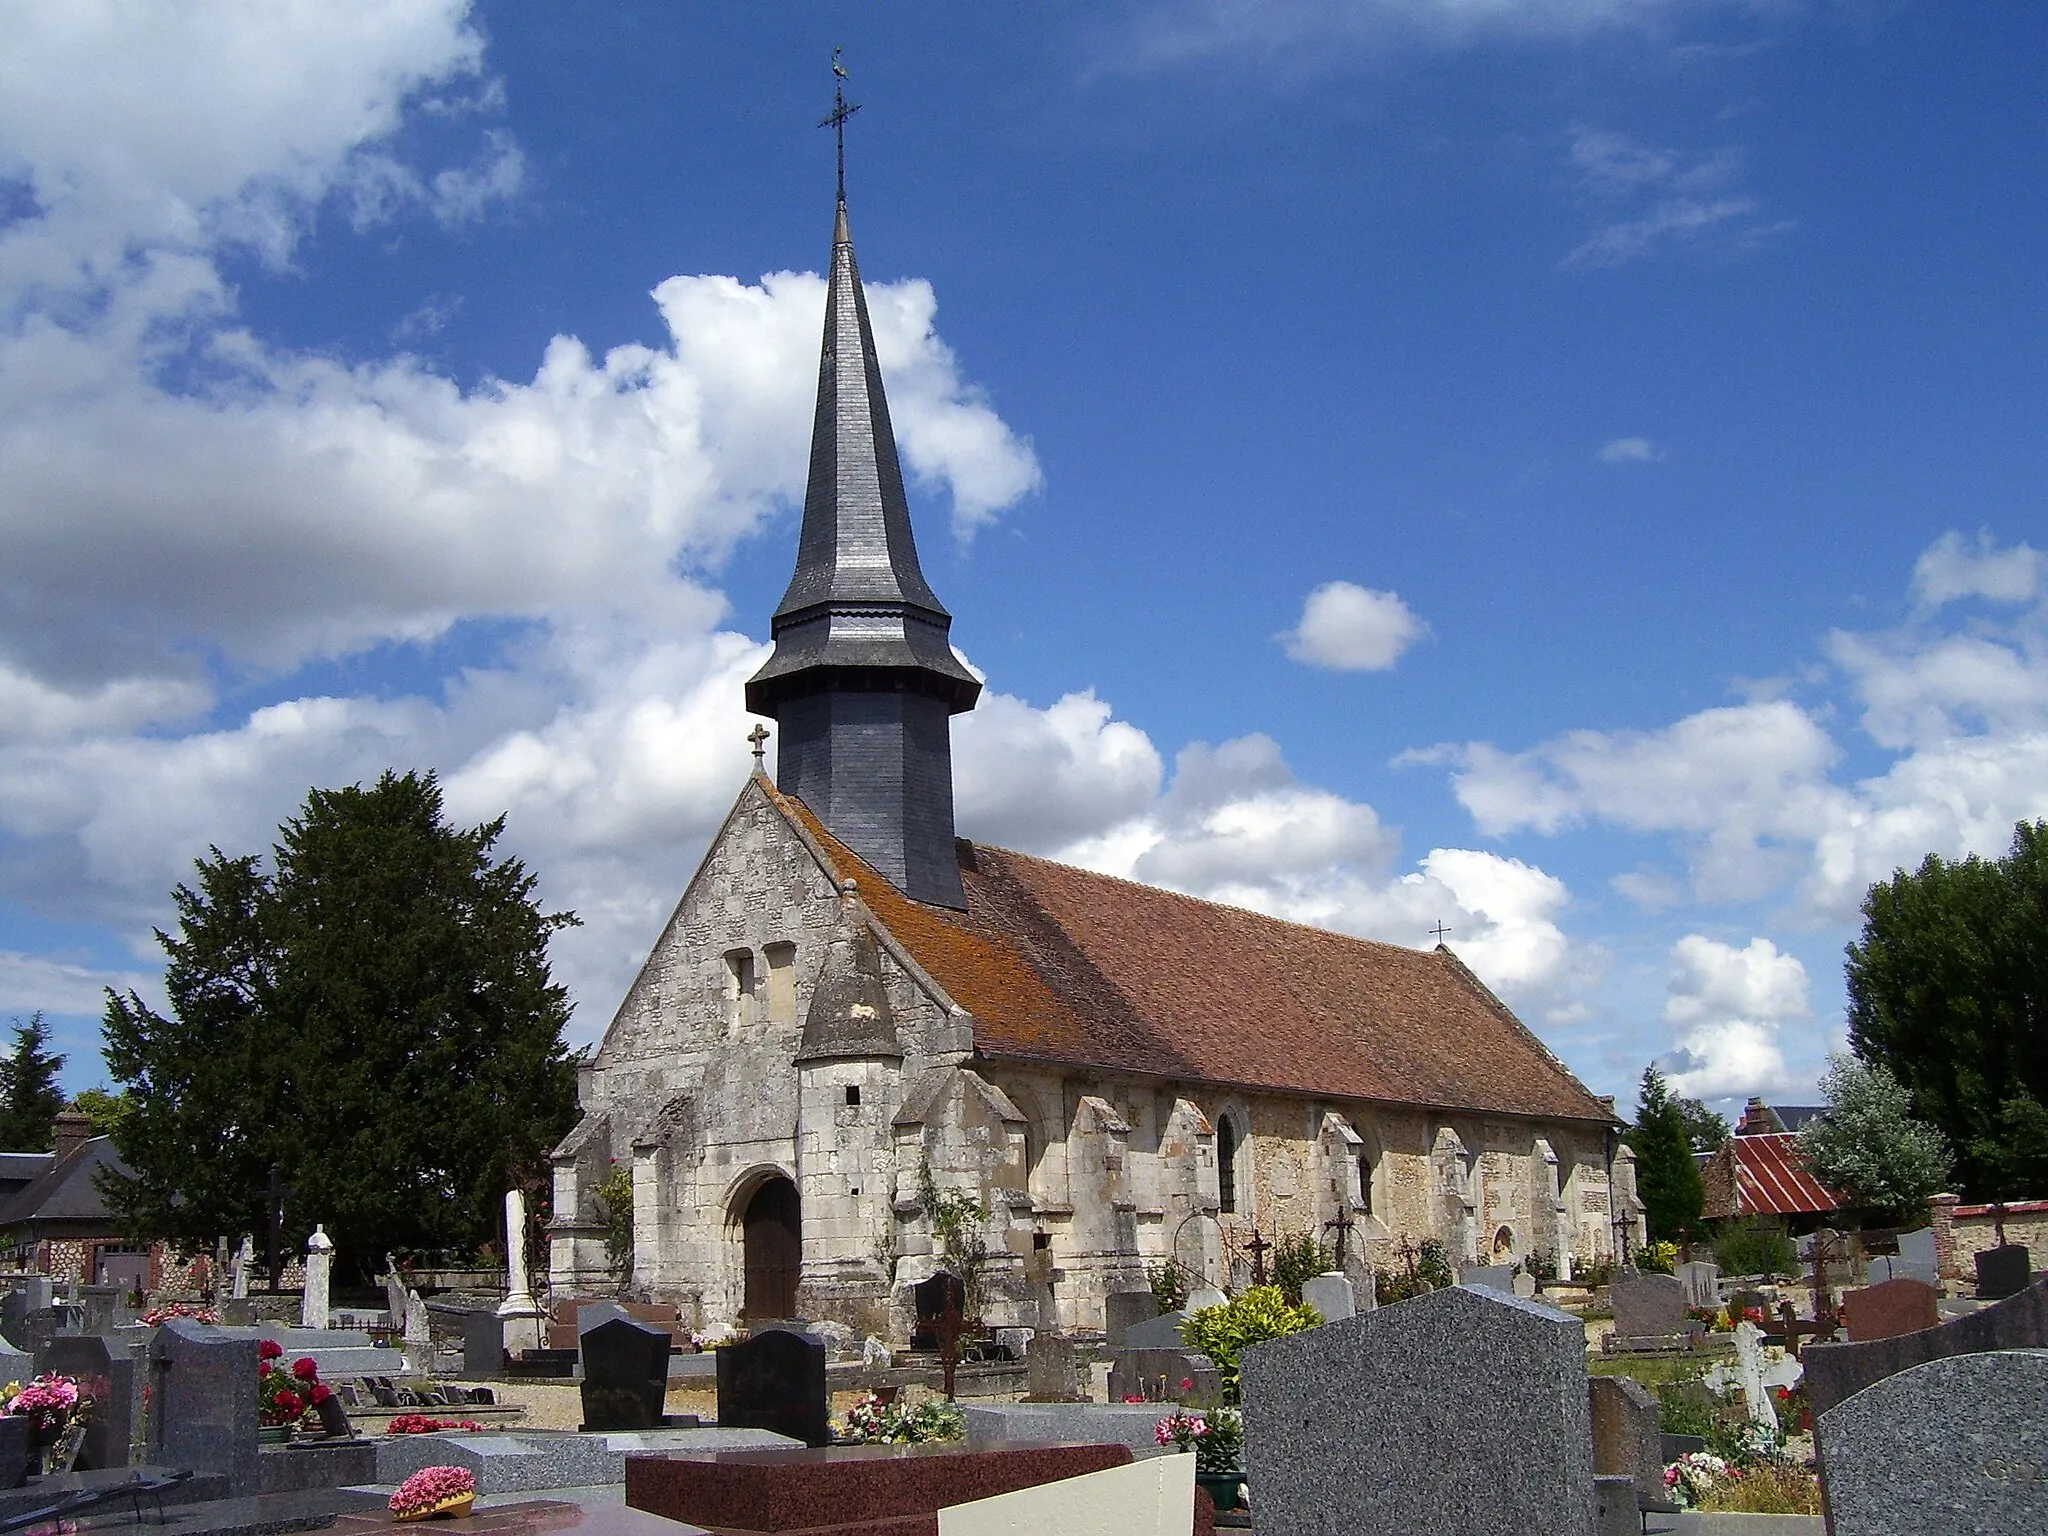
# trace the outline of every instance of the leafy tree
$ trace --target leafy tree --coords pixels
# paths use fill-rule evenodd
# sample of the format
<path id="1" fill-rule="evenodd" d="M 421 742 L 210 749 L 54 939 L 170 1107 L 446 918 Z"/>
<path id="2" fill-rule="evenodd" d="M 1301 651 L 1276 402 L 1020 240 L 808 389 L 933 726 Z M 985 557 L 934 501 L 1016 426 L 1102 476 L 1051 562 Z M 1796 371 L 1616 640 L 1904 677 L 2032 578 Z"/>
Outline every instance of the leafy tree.
<path id="1" fill-rule="evenodd" d="M 1930 855 L 1913 874 L 1901 870 L 1866 894 L 1862 939 L 1848 948 L 1849 1039 L 1859 1060 L 1884 1067 L 1906 1087 L 1915 1116 L 1939 1129 L 1957 1154 L 1962 1192 L 1979 1198 L 2022 1197 L 2048 1192 L 2048 1028 L 2048 822 L 2019 823 L 2007 857 L 1949 862 Z"/>
<path id="2" fill-rule="evenodd" d="M 18 1017 L 13 1024 L 14 1048 L 0 1066 L 0 1149 L 42 1151 L 54 1147 L 54 1119 L 65 1107 L 66 1099 L 56 1080 L 66 1057 L 46 1051 L 50 1031 L 41 1011 L 33 1013 L 25 1025 Z"/>
<path id="3" fill-rule="evenodd" d="M 574 1064 L 561 1039 L 570 1004 L 546 965 L 548 938 L 575 917 L 540 912 L 533 899 L 534 878 L 517 859 L 493 857 L 504 818 L 465 831 L 447 826 L 435 777 L 386 772 L 371 788 L 314 789 L 273 848 L 269 872 L 257 856 L 229 856 L 216 849 L 197 864 L 197 884 L 176 889 L 177 933 L 163 933 L 170 1015 L 110 991 L 103 1027 L 108 1068 L 132 1106 L 119 1138 L 138 1180 L 114 1194 L 138 1233 L 210 1241 L 216 1234 L 265 1231 L 269 1169 L 276 1164 L 290 1188 L 284 1234 L 293 1247 L 323 1221 L 348 1265 L 369 1276 L 389 1250 L 474 1248 L 498 1235 L 503 1190 L 531 1179 L 574 1115 Z"/>
<path id="4" fill-rule="evenodd" d="M 102 1088 L 90 1088 L 82 1091 L 74 1097 L 69 1107 L 73 1111 L 84 1114 L 90 1119 L 93 1136 L 116 1136 L 118 1146 L 118 1134 L 133 1106 L 126 1093 L 111 1092 Z"/>
<path id="5" fill-rule="evenodd" d="M 1730 1137 L 1731 1129 L 1726 1119 L 1696 1099 L 1676 1098 L 1690 1146 L 1695 1153 L 1707 1153 L 1718 1151 Z"/>
<path id="6" fill-rule="evenodd" d="M 1939 1191 L 1951 1172 L 1952 1156 L 1939 1130 L 1912 1119 L 1907 1091 L 1886 1068 L 1845 1057 L 1831 1057 L 1821 1085 L 1828 1111 L 1808 1123 L 1799 1134 L 1800 1151 L 1817 1177 L 1856 1204 L 1911 1221 L 1924 1209 L 1929 1196 Z"/>
<path id="7" fill-rule="evenodd" d="M 1661 1073 L 1653 1065 L 1646 1068 L 1642 1077 L 1636 1122 L 1626 1138 L 1635 1153 L 1637 1193 L 1643 1202 L 1651 1241 L 1675 1240 L 1694 1228 L 1700 1220 L 1705 1192 L 1680 1101 L 1672 1095 Z"/>

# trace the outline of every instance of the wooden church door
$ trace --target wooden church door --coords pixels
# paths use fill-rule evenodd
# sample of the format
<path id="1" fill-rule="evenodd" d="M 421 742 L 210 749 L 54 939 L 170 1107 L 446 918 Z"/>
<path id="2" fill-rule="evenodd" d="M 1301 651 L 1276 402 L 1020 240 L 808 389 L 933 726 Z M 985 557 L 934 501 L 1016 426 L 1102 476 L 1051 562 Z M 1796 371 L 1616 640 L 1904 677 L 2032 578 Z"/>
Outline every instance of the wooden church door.
<path id="1" fill-rule="evenodd" d="M 745 1278 L 744 1316 L 750 1322 L 795 1318 L 801 1249 L 798 1191 L 788 1179 L 778 1176 L 767 1181 L 749 1202 L 743 1220 Z"/>

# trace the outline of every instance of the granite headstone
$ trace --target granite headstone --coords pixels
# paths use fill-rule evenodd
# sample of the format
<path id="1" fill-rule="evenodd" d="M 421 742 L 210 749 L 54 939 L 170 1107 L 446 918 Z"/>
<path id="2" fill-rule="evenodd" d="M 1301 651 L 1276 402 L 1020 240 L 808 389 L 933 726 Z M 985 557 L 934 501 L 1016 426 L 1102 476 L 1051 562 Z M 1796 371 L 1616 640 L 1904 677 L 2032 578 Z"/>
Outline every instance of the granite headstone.
<path id="1" fill-rule="evenodd" d="M 1160 1348 L 1175 1349 L 1184 1347 L 1181 1325 L 1185 1323 L 1188 1313 L 1177 1310 L 1165 1313 L 1129 1327 L 1125 1330 L 1120 1348 L 1145 1349 Z"/>
<path id="2" fill-rule="evenodd" d="M 73 1470 L 102 1470 L 130 1466 L 132 1446 L 143 1417 L 142 1393 L 144 1374 L 126 1342 L 98 1334 L 54 1337 L 36 1358 L 36 1374 L 57 1373 L 75 1377 L 94 1404 L 86 1417 L 86 1434 Z"/>
<path id="3" fill-rule="evenodd" d="M 2026 1246 L 2008 1244 L 1997 1248 L 1979 1251 L 1974 1255 L 1977 1299 L 1984 1301 L 2002 1300 L 2015 1295 L 2031 1282 L 2030 1253 Z"/>
<path id="4" fill-rule="evenodd" d="M 1026 1346 L 1025 1361 L 1027 1369 L 1027 1401 L 1050 1403 L 1068 1402 L 1076 1399 L 1076 1359 L 1073 1341 L 1064 1336 L 1049 1332 L 1036 1332 Z"/>
<path id="5" fill-rule="evenodd" d="M 1584 1325 L 1564 1312 L 1489 1289 L 1457 1286 L 1252 1347 L 1241 1358 L 1247 1465 L 1261 1536 L 1335 1536 L 1364 1531 L 1402 1532 L 1406 1536 L 1591 1536 L 1597 1515 Z"/>
<path id="6" fill-rule="evenodd" d="M 467 1377 L 502 1375 L 504 1367 L 506 1323 L 495 1311 L 476 1309 L 466 1314 L 464 1337 L 464 1372 Z"/>
<path id="7" fill-rule="evenodd" d="M 1592 1376 L 1588 1383 L 1592 1424 L 1594 1467 L 1598 1474 L 1626 1475 L 1633 1478 L 1638 1495 L 1662 1500 L 1664 1490 L 1659 1401 L 1636 1380 L 1623 1376 Z"/>
<path id="8" fill-rule="evenodd" d="M 1934 1359 L 1993 1351 L 2048 1348 L 2048 1280 L 2029 1285 L 2019 1294 L 1942 1323 L 1939 1327 L 1863 1343 L 1809 1343 L 1800 1350 L 1809 1403 L 1816 1417 L 1855 1393 L 1891 1375 Z"/>
<path id="9" fill-rule="evenodd" d="M 1511 1264 L 1485 1265 L 1470 1264 L 1459 1267 L 1459 1283 L 1470 1286 L 1477 1286 L 1511 1294 L 1515 1267 Z"/>
<path id="10" fill-rule="evenodd" d="M 1211 1308 L 1227 1304 L 1228 1298 L 1223 1291 L 1214 1287 L 1197 1287 L 1190 1292 L 1183 1306 L 1183 1310 L 1190 1314 Z"/>
<path id="11" fill-rule="evenodd" d="M 25 1415 L 0 1415 L 0 1491 L 21 1488 L 28 1477 L 30 1454 L 30 1421 Z"/>
<path id="12" fill-rule="evenodd" d="M 1938 1313 L 1938 1292 L 1934 1286 L 1914 1279 L 1896 1278 L 1869 1287 L 1845 1292 L 1840 1301 L 1849 1342 L 1886 1339 L 1937 1327 L 1940 1321 Z"/>
<path id="13" fill-rule="evenodd" d="M 258 1400 L 260 1336 L 252 1329 L 206 1327 L 183 1318 L 159 1326 L 150 1346 L 152 1409 L 149 1416 L 150 1461 L 227 1474 L 231 1498 L 258 1493 Z"/>
<path id="14" fill-rule="evenodd" d="M 815 1448 L 831 1443 L 826 1379 L 827 1351 L 822 1343 L 806 1334 L 770 1329 L 717 1350 L 717 1421 L 721 1428 L 763 1428 L 798 1439 Z"/>
<path id="15" fill-rule="evenodd" d="M 587 1432 L 645 1430 L 662 1426 L 670 1337 L 665 1330 L 649 1327 L 627 1317 L 613 1317 L 581 1333 L 583 1430 Z"/>
<path id="16" fill-rule="evenodd" d="M 1107 1390 L 1110 1401 L 1120 1402 L 1132 1399 L 1181 1402 L 1205 1405 L 1221 1401 L 1221 1376 L 1214 1362 L 1206 1355 L 1186 1349 L 1125 1349 L 1112 1352 Z"/>
<path id="17" fill-rule="evenodd" d="M 1611 1284 L 1611 1303 L 1614 1316 L 1614 1335 L 1626 1338 L 1657 1338 L 1683 1334 L 1687 1330 L 1686 1299 L 1683 1287 L 1674 1275 L 1624 1272 L 1616 1274 Z"/>
<path id="18" fill-rule="evenodd" d="M 583 1335 L 607 1322 L 617 1319 L 632 1319 L 632 1314 L 617 1301 L 601 1300 L 583 1303 L 575 1314 L 574 1325 L 579 1342 Z"/>
<path id="19" fill-rule="evenodd" d="M 1928 1532 L 2035 1533 L 2048 1528 L 2048 1351 L 2026 1350 L 1959 1355 L 1917 1365 L 1865 1388 L 1818 1417 L 1817 1434 L 1834 1536 L 1918 1536 Z"/>
<path id="20" fill-rule="evenodd" d="M 1153 1292 L 1145 1290 L 1109 1294 L 1104 1300 L 1106 1343 L 1113 1348 L 1123 1344 L 1126 1330 L 1160 1315 L 1159 1304 Z"/>

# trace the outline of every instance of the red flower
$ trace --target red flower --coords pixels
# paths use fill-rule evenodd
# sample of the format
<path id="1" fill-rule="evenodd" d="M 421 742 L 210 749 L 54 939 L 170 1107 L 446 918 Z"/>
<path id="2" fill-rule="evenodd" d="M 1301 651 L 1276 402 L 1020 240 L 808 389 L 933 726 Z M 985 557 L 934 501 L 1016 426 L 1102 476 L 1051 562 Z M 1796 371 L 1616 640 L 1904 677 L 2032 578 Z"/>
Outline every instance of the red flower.
<path id="1" fill-rule="evenodd" d="M 1180 1385 L 1183 1391 L 1192 1390 L 1194 1383 L 1192 1378 L 1182 1378 Z"/>
<path id="2" fill-rule="evenodd" d="M 309 1357 L 301 1357 L 292 1364 L 291 1373 L 302 1382 L 311 1383 L 318 1381 L 318 1369 L 316 1361 Z"/>
<path id="3" fill-rule="evenodd" d="M 317 1407 L 332 1399 L 334 1395 L 332 1389 L 324 1384 L 316 1383 L 311 1387 L 310 1400 L 313 1406 Z"/>
<path id="4" fill-rule="evenodd" d="M 304 1412 L 305 1402 L 295 1393 L 287 1390 L 278 1392 L 274 1400 L 277 1411 L 289 1420 L 297 1417 Z"/>
<path id="5" fill-rule="evenodd" d="M 283 1354 L 282 1346 L 273 1340 L 265 1339 L 259 1343 L 259 1358 L 266 1362 L 280 1358 Z"/>

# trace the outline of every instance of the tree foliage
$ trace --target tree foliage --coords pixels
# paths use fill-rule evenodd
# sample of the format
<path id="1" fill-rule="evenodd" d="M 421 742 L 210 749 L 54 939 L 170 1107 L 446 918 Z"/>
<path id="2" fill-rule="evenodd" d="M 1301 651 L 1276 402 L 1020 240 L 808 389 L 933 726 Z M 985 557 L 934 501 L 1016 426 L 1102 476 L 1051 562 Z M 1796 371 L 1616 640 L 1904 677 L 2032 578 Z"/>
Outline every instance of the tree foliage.
<path id="1" fill-rule="evenodd" d="M 1731 1129 L 1726 1119 L 1697 1099 L 1677 1098 L 1677 1102 L 1690 1145 L 1695 1153 L 1710 1153 L 1719 1150 L 1729 1138 Z"/>
<path id="2" fill-rule="evenodd" d="M 1927 858 L 1918 869 L 1872 887 L 1865 900 L 1863 934 L 1848 950 L 1849 1038 L 1857 1058 L 1886 1068 L 1907 1090 L 1915 1116 L 1939 1129 L 1956 1152 L 1963 1193 L 1979 1198 L 2017 1198 L 2048 1193 L 2048 994 L 2048 821 L 2018 824 L 2010 852 L 2003 860 Z"/>
<path id="3" fill-rule="evenodd" d="M 157 935 L 168 954 L 169 1016 L 110 991 L 103 1027 L 107 1065 L 131 1104 L 116 1143 L 139 1177 L 116 1197 L 138 1233 L 199 1240 L 266 1229 L 268 1171 L 277 1164 L 291 1189 L 284 1230 L 292 1247 L 323 1221 L 347 1266 L 367 1276 L 390 1250 L 471 1250 L 497 1235 L 503 1191 L 533 1179 L 574 1114 L 574 1064 L 561 1039 L 570 1005 L 547 969 L 546 943 L 573 915 L 541 913 L 533 899 L 534 878 L 517 859 L 493 857 L 503 818 L 466 831 L 446 826 L 435 777 L 386 772 L 373 786 L 311 791 L 299 815 L 282 827 L 267 872 L 259 858 L 212 852 L 197 864 L 197 884 L 176 889 L 177 933 Z"/>
<path id="4" fill-rule="evenodd" d="M 101 1088 L 91 1088 L 82 1091 L 73 1098 L 69 1109 L 87 1116 L 91 1123 L 91 1133 L 95 1136 L 116 1136 L 133 1105 L 125 1093 L 117 1093 Z"/>
<path id="5" fill-rule="evenodd" d="M 1870 1208 L 1909 1221 L 1917 1219 L 1929 1197 L 1940 1190 L 1950 1174 L 1953 1159 L 1940 1131 L 1912 1118 L 1907 1090 L 1885 1067 L 1833 1056 L 1821 1084 L 1828 1111 L 1808 1123 L 1798 1135 L 1802 1154 L 1818 1179 L 1842 1193 L 1852 1205 Z"/>
<path id="6" fill-rule="evenodd" d="M 1676 1240 L 1698 1225 L 1705 1193 L 1681 1101 L 1672 1095 L 1661 1073 L 1653 1065 L 1644 1069 L 1635 1124 L 1626 1137 L 1635 1154 L 1637 1192 L 1644 1206 L 1651 1240 Z"/>
<path id="7" fill-rule="evenodd" d="M 23 1023 L 18 1017 L 13 1023 L 13 1049 L 0 1065 L 0 1150 L 45 1151 L 54 1146 L 54 1119 L 67 1103 L 57 1079 L 66 1057 L 48 1052 L 49 1028 L 40 1010 Z"/>

